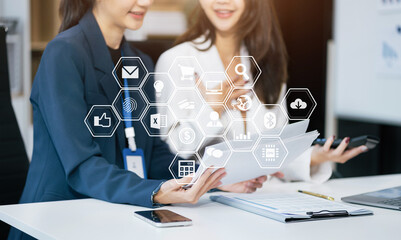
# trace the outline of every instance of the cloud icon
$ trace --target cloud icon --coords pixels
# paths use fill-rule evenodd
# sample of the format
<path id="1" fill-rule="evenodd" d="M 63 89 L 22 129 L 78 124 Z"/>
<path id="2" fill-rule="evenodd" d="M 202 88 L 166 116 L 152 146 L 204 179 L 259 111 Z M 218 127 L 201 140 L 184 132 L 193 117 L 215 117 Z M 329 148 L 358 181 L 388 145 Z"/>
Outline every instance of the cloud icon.
<path id="1" fill-rule="evenodd" d="M 297 99 L 293 102 L 290 105 L 291 108 L 294 109 L 298 109 L 296 110 L 302 109 L 306 109 L 307 107 L 307 103 L 302 101 L 303 100 L 299 98 Z"/>

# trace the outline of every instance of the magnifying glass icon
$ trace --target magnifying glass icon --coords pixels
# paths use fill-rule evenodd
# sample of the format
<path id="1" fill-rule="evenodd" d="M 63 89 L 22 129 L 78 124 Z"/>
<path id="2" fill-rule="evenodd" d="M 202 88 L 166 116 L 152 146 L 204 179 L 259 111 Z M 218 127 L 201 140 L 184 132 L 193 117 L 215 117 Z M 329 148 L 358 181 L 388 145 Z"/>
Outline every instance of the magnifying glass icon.
<path id="1" fill-rule="evenodd" d="M 249 75 L 246 72 L 247 69 L 245 65 L 241 63 L 239 64 L 237 64 L 235 68 L 235 70 L 236 74 L 237 74 L 244 77 L 246 81 L 249 81 L 250 79 Z M 242 69 L 242 70 L 240 69 L 241 67 Z"/>

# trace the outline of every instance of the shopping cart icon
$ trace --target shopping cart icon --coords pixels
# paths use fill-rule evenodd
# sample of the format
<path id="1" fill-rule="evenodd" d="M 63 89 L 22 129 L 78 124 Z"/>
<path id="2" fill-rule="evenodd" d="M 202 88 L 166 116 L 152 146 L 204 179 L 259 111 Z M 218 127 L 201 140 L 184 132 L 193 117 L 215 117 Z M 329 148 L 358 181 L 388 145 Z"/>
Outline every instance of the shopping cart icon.
<path id="1" fill-rule="evenodd" d="M 195 75 L 195 68 L 193 67 L 184 66 L 180 64 L 178 65 L 181 71 L 182 77 L 181 75 L 181 80 L 184 81 L 194 81 Z"/>

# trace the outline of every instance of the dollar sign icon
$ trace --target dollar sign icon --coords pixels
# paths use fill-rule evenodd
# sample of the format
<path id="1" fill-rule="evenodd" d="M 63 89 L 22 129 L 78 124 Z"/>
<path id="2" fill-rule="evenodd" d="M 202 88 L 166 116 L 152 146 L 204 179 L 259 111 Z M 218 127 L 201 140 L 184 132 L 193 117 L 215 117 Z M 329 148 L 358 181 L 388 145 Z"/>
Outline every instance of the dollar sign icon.
<path id="1" fill-rule="evenodd" d="M 189 141 L 191 137 L 189 132 L 187 131 L 184 133 L 185 137 L 184 137 L 186 141 Z"/>
<path id="2" fill-rule="evenodd" d="M 180 130 L 179 134 L 179 138 L 182 143 L 185 144 L 190 144 L 194 142 L 195 138 L 195 133 L 193 129 L 189 128 L 185 128 L 181 130 Z"/>

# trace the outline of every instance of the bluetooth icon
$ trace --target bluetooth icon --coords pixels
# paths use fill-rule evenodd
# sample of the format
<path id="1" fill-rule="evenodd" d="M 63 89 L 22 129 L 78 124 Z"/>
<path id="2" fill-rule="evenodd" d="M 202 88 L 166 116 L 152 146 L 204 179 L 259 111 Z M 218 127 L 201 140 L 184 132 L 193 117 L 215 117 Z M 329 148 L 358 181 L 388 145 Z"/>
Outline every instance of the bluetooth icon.
<path id="1" fill-rule="evenodd" d="M 288 120 L 287 116 L 281 106 L 277 104 L 265 104 L 260 107 L 257 111 L 253 120 L 258 129 L 262 136 L 270 137 L 271 136 L 280 136 L 283 130 L 287 124 Z"/>
<path id="2" fill-rule="evenodd" d="M 275 113 L 271 112 L 267 112 L 266 114 L 265 112 L 264 119 L 264 126 L 268 129 L 272 129 L 276 127 L 277 122 L 277 118 Z"/>

